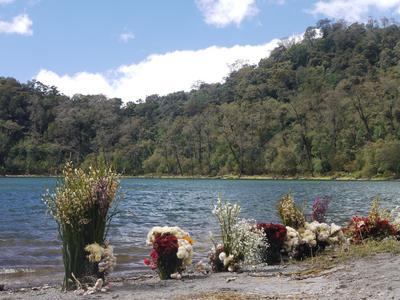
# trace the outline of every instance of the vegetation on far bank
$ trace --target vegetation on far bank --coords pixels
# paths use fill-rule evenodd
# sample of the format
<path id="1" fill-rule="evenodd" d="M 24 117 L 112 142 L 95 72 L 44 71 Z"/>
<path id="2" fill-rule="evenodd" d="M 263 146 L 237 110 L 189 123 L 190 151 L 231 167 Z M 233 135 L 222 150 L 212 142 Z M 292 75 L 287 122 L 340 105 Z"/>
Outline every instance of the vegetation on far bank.
<path id="1" fill-rule="evenodd" d="M 120 179 L 173 179 L 212 180 L 274 180 L 295 181 L 299 180 L 310 181 L 396 181 L 400 179 L 395 176 L 377 176 L 366 178 L 355 177 L 354 174 L 340 175 L 326 175 L 306 176 L 302 175 L 296 176 L 262 175 L 245 175 L 229 174 L 213 176 L 209 175 L 182 175 L 160 174 L 143 174 L 141 175 L 121 175 Z M 5 178 L 60 178 L 61 175 L 56 175 L 44 174 L 40 175 L 36 174 L 24 174 L 20 175 L 6 174 L 0 175 L 0 178 L 4 177 Z"/>
<path id="2" fill-rule="evenodd" d="M 35 81 L 22 84 L 11 78 L 0 77 L 0 174 L 59 174 L 61 166 L 69 159 L 80 165 L 87 166 L 101 156 L 114 165 L 118 172 L 127 175 L 142 175 L 147 174 L 193 176 L 222 176 L 232 174 L 239 176 L 270 174 L 274 177 L 302 178 L 306 177 L 333 177 L 337 174 L 350 174 L 356 178 L 398 178 L 400 174 L 400 27 L 384 18 L 380 23 L 372 20 L 366 24 L 349 24 L 324 20 L 306 30 L 302 42 L 285 41 L 256 66 L 244 65 L 233 70 L 223 83 L 201 84 L 190 92 L 178 92 L 163 96 L 154 95 L 136 103 L 132 102 L 122 105 L 121 99 L 109 99 L 100 95 L 76 95 L 70 98 L 59 93 L 56 88 L 45 86 Z"/>

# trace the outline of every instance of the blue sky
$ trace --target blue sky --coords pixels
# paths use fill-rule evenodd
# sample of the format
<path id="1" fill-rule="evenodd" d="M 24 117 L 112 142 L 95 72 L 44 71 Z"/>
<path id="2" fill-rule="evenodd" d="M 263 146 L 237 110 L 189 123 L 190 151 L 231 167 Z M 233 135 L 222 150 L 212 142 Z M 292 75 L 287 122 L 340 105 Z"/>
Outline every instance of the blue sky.
<path id="1" fill-rule="evenodd" d="M 126 101 L 141 98 L 153 93 L 164 94 L 178 90 L 188 90 L 198 81 L 210 82 L 221 81 L 231 69 L 231 65 L 238 60 L 249 63 L 256 63 L 259 59 L 268 55 L 280 38 L 301 34 L 308 26 L 312 26 L 321 18 L 343 18 L 349 21 L 363 21 L 369 16 L 382 16 L 397 17 L 400 11 L 400 0 L 212 0 L 83 0 L 0 0 L 0 71 L 0 76 L 12 76 L 23 82 L 35 78 L 49 85 L 56 85 L 64 94 L 85 93 L 103 93 L 110 97 L 121 97 Z"/>

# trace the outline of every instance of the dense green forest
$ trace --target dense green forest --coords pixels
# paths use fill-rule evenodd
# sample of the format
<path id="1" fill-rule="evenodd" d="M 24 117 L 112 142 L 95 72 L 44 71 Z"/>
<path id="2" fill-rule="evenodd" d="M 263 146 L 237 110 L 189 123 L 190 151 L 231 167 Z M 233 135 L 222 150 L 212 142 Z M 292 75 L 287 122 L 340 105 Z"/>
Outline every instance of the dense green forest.
<path id="1" fill-rule="evenodd" d="M 76 95 L 70 99 L 55 89 L 34 81 L 23 84 L 12 78 L 0 77 L 0 174 L 57 174 L 62 164 L 70 159 L 79 164 L 88 164 L 101 156 L 114 164 L 119 172 L 128 175 L 155 174 L 216 176 L 225 174 L 291 176 L 350 175 L 358 177 L 388 176 L 400 177 L 400 28 L 396 23 L 387 21 L 349 24 L 322 20 L 314 27 L 307 28 L 302 43 L 285 41 L 257 65 L 245 65 L 231 73 L 223 83 L 203 84 L 189 92 L 178 92 L 163 96 L 152 95 L 141 101 L 124 104 L 120 99 L 108 99 L 101 95 Z"/>

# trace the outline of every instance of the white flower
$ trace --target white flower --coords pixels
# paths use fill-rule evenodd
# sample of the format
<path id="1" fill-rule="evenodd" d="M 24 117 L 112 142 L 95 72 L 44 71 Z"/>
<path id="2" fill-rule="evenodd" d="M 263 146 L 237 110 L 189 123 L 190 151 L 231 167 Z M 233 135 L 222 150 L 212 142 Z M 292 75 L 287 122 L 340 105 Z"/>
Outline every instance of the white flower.
<path id="1" fill-rule="evenodd" d="M 299 245 L 300 241 L 300 236 L 298 232 L 293 228 L 286 225 L 287 235 L 286 239 L 284 243 L 284 248 L 289 252 L 291 252 Z"/>
<path id="2" fill-rule="evenodd" d="M 182 265 L 185 267 L 191 264 L 192 262 L 193 252 L 193 248 L 191 244 L 185 239 L 178 239 L 178 243 L 179 247 L 178 248 L 177 257 L 182 260 Z"/>
<path id="3" fill-rule="evenodd" d="M 147 245 L 152 245 L 154 241 L 154 238 L 156 234 L 170 234 L 174 235 L 178 239 L 182 239 L 186 236 L 189 236 L 189 234 L 180 228 L 178 227 L 172 227 L 166 226 L 162 227 L 158 226 L 154 226 L 149 232 L 147 236 L 147 240 L 146 241 Z"/>
<path id="4" fill-rule="evenodd" d="M 309 245 L 313 247 L 317 246 L 316 235 L 313 231 L 307 229 L 302 232 L 299 232 L 301 238 L 300 243 Z"/>
<path id="5" fill-rule="evenodd" d="M 235 257 L 243 257 L 243 262 L 249 264 L 256 264 L 261 262 L 261 252 L 263 248 L 267 247 L 267 246 L 264 240 L 264 234 L 262 230 L 256 228 L 256 224 L 255 221 L 243 219 L 241 219 L 233 226 L 231 234 L 231 249 L 230 253 Z"/>
<path id="6" fill-rule="evenodd" d="M 218 245 L 215 252 L 220 252 L 217 250 L 223 250 L 223 253 L 220 253 L 218 259 L 223 262 L 225 267 L 229 267 L 233 262 L 238 263 L 237 259 L 239 258 L 244 263 L 253 264 L 261 261 L 261 250 L 267 246 L 264 239 L 263 231 L 256 228 L 256 224 L 254 221 L 243 219 L 239 219 L 240 207 L 238 204 L 234 204 L 222 201 L 220 197 L 215 205 L 213 211 L 220 225 L 222 241 L 222 245 Z"/>
<path id="7" fill-rule="evenodd" d="M 343 229 L 339 226 L 333 223 L 332 223 L 330 227 L 330 233 L 333 234 L 334 234 L 342 230 Z"/>
<path id="8" fill-rule="evenodd" d="M 234 260 L 234 256 L 233 255 L 229 255 L 229 256 L 224 258 L 223 263 L 225 267 L 229 266 L 232 261 Z"/>
<path id="9" fill-rule="evenodd" d="M 226 258 L 226 253 L 225 252 L 221 252 L 219 255 L 219 259 L 221 262 L 225 262 L 224 261 Z"/>
<path id="10" fill-rule="evenodd" d="M 323 242 L 327 241 L 330 237 L 330 232 L 329 230 L 321 229 L 322 230 L 318 231 L 317 236 L 318 241 L 322 241 Z"/>
<path id="11" fill-rule="evenodd" d="M 320 225 L 320 223 L 316 221 L 312 221 L 314 222 L 308 223 L 307 222 L 304 224 L 304 228 L 313 232 L 316 232 L 318 229 Z"/>

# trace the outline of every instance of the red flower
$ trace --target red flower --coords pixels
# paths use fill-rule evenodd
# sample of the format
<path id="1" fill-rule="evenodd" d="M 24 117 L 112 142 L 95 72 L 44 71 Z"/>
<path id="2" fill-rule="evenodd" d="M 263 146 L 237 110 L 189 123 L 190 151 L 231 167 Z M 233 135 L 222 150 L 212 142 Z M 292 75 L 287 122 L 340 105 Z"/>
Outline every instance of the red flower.
<path id="1" fill-rule="evenodd" d="M 282 248 L 282 247 L 287 235 L 287 232 L 286 227 L 280 224 L 266 223 L 259 223 L 261 224 L 257 224 L 257 228 L 263 230 L 264 233 L 267 240 L 270 245 L 275 247 L 278 248 Z"/>
<path id="2" fill-rule="evenodd" d="M 176 236 L 166 233 L 168 234 L 162 234 L 164 235 L 158 234 L 155 237 L 155 239 L 153 245 L 154 250 L 157 252 L 158 257 L 161 257 L 170 256 L 177 253 L 179 245 Z"/>
<path id="3" fill-rule="evenodd" d="M 360 243 L 363 239 L 368 238 L 381 239 L 390 236 L 397 235 L 398 233 L 394 226 L 390 224 L 388 220 L 384 219 L 379 219 L 372 221 L 367 217 L 360 217 L 354 216 L 351 220 L 346 230 L 352 237 L 354 243 Z"/>
<path id="4" fill-rule="evenodd" d="M 167 233 L 165 234 L 156 234 L 154 239 L 152 252 L 151 250 L 150 255 L 150 259 L 146 258 L 144 260 L 144 264 L 150 266 L 150 268 L 154 270 L 158 268 L 160 264 L 166 265 L 164 264 L 177 261 L 178 259 L 176 255 L 179 247 L 177 238 L 173 235 Z"/>
<path id="5" fill-rule="evenodd" d="M 150 255 L 153 260 L 153 261 L 157 261 L 158 259 L 158 255 L 155 249 L 153 249 L 150 254 Z"/>

